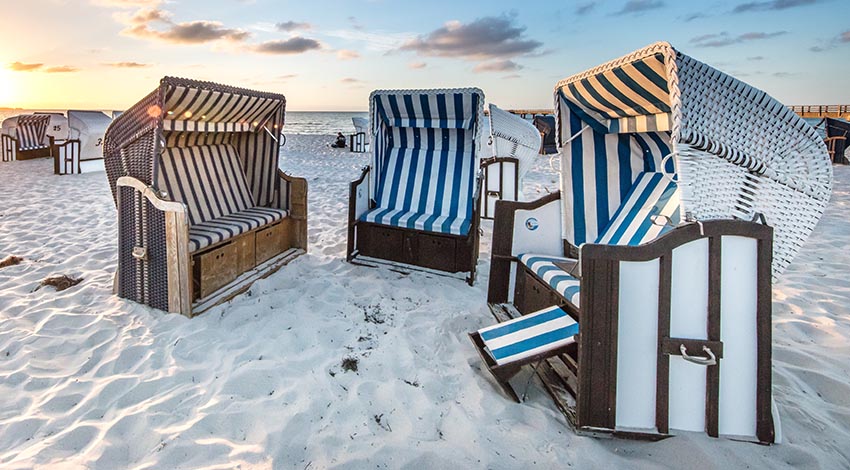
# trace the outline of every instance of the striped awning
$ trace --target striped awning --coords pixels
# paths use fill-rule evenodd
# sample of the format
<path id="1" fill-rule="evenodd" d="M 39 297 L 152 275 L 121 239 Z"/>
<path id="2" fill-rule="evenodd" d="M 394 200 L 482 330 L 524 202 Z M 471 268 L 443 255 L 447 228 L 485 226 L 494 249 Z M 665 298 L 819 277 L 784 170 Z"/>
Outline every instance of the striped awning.
<path id="1" fill-rule="evenodd" d="M 560 82 L 557 87 L 557 91 L 561 98 L 574 106 L 573 113 L 582 114 L 583 120 L 591 119 L 611 133 L 624 133 L 666 131 L 671 130 L 670 97 L 663 54 L 655 53 L 615 67 L 589 74 L 583 74 Z"/>
<path id="2" fill-rule="evenodd" d="M 392 93 L 380 92 L 374 92 L 371 100 L 374 105 L 373 126 L 373 132 L 376 132 L 381 124 L 394 128 L 473 129 L 479 117 L 480 110 L 483 103 L 479 103 L 480 94 L 464 91 L 440 93 L 431 91 L 416 92 L 416 91 Z"/>
<path id="3" fill-rule="evenodd" d="M 284 104 L 283 100 L 273 96 L 261 96 L 201 88 L 178 85 L 168 87 L 166 91 L 163 127 L 164 131 L 195 132 L 243 132 L 254 131 L 266 125 Z"/>

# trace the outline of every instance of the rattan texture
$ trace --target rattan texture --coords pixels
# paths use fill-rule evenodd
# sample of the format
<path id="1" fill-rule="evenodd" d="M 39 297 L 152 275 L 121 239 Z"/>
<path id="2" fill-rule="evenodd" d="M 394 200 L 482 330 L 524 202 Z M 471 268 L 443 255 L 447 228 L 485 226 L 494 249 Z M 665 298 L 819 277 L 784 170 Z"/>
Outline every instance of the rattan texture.
<path id="1" fill-rule="evenodd" d="M 503 110 L 490 103 L 489 112 L 490 134 L 492 141 L 494 156 L 499 157 L 516 157 L 519 162 L 519 180 L 517 184 L 522 187 L 521 183 L 524 177 L 532 167 L 541 147 L 541 135 L 539 130 L 530 122 L 520 117 Z"/>

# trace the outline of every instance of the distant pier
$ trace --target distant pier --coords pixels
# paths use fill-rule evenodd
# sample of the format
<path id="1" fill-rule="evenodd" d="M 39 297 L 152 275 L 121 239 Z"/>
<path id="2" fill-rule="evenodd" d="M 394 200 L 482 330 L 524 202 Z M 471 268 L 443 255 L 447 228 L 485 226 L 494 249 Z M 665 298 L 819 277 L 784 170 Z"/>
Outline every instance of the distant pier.
<path id="1" fill-rule="evenodd" d="M 846 120 L 850 120 L 850 105 L 794 105 L 788 107 L 795 113 L 804 118 L 826 118 L 826 117 Z"/>

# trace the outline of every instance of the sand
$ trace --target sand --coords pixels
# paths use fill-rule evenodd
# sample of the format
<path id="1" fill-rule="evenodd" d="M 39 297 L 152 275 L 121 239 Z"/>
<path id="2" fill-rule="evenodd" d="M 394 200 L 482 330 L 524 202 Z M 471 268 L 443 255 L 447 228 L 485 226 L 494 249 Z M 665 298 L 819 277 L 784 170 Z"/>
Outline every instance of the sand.
<path id="1" fill-rule="evenodd" d="M 289 136 L 282 164 L 285 171 L 309 180 L 309 254 L 251 288 L 249 292 L 194 319 L 168 315 L 111 295 L 116 258 L 116 215 L 104 173 L 53 177 L 51 161 L 0 163 L 0 259 L 16 254 L 24 261 L 0 270 L 0 468 L 450 468 L 847 468 L 850 462 L 850 167 L 837 167 L 834 198 L 819 226 L 774 292 L 774 394 L 782 419 L 784 444 L 768 447 L 687 433 L 656 443 L 577 437 L 539 385 L 533 382 L 523 405 L 504 398 L 484 371 L 466 333 L 493 322 L 485 302 L 492 224 L 484 222 L 478 283 L 472 288 L 462 281 L 423 273 L 404 274 L 345 263 L 348 184 L 367 163 L 368 157 L 326 147 L 332 136 Z M 535 196 L 557 189 L 557 178 L 542 156 L 526 182 L 526 195 Z M 56 274 L 84 280 L 62 291 L 38 285 Z"/>

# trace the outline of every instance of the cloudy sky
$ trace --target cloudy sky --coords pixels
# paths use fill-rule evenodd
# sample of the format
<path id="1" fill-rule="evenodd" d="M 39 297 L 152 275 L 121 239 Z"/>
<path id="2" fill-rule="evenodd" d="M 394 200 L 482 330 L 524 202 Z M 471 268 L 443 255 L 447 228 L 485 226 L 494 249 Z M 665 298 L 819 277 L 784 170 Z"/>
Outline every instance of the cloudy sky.
<path id="1" fill-rule="evenodd" d="M 432 0 L 423 3 L 382 0 L 0 0 L 0 107 L 125 109 L 154 88 L 163 75 L 175 75 L 285 93 L 289 110 L 366 110 L 369 91 L 377 88 L 475 86 L 484 89 L 488 101 L 507 107 L 551 107 L 551 91 L 557 80 L 659 40 L 669 41 L 678 49 L 765 90 L 788 104 L 849 103 L 850 97 L 850 5 L 844 0 L 707 0 L 699 2 L 675 0 L 482 1 Z"/>

